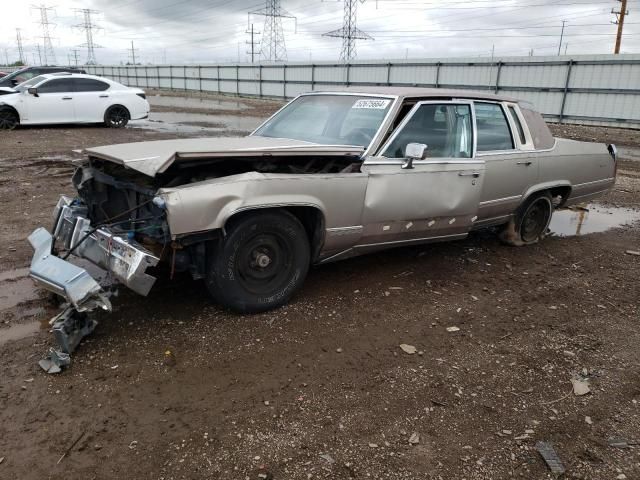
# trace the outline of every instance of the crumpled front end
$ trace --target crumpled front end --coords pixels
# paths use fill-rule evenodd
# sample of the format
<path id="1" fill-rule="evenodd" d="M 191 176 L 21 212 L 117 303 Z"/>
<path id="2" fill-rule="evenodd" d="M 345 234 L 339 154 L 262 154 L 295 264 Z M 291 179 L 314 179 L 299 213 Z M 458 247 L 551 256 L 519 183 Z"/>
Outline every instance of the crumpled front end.
<path id="1" fill-rule="evenodd" d="M 30 268 L 30 276 L 42 287 L 64 297 L 77 312 L 86 312 L 98 308 L 110 310 L 111 306 L 107 294 L 96 280 L 84 269 L 66 260 L 66 256 L 72 255 L 89 260 L 94 264 L 110 273 L 112 277 L 122 284 L 142 295 L 147 295 L 155 281 L 154 277 L 146 273 L 147 268 L 154 266 L 159 262 L 159 258 L 125 235 L 115 233 L 107 227 L 93 227 L 86 215 L 88 209 L 81 203 L 63 195 L 54 210 L 55 225 L 52 233 L 41 227 L 35 230 L 28 238 L 35 251 Z M 64 257 L 57 256 L 57 252 L 65 253 Z"/>

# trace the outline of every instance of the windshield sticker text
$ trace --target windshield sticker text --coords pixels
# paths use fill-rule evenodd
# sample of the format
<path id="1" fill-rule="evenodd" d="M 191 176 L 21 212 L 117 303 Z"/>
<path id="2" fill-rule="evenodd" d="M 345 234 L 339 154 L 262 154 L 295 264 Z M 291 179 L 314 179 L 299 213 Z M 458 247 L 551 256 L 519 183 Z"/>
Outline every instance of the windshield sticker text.
<path id="1" fill-rule="evenodd" d="M 356 101 L 352 108 L 355 109 L 385 109 L 389 104 L 391 100 L 389 99 L 361 99 Z"/>

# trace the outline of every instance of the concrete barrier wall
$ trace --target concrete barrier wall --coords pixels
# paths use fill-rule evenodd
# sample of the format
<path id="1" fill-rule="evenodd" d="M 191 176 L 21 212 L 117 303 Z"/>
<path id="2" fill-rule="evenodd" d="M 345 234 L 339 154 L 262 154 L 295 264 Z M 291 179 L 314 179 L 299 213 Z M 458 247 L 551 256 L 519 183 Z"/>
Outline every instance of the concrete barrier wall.
<path id="1" fill-rule="evenodd" d="M 83 67 L 90 73 L 110 78 L 130 86 L 277 98 L 290 98 L 305 92 L 330 89 L 335 86 L 410 86 L 465 89 L 504 94 L 531 102 L 551 122 L 573 123 L 640 128 L 640 55 L 592 55 L 588 56 L 508 57 L 497 59 L 464 58 L 386 61 L 361 61 L 348 64 L 324 63 L 178 65 L 100 65 Z"/>

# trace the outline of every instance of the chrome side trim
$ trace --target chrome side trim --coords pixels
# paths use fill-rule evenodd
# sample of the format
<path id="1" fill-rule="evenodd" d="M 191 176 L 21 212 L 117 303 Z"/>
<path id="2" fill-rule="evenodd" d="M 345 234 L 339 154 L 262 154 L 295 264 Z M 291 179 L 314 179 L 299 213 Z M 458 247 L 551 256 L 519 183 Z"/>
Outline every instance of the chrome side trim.
<path id="1" fill-rule="evenodd" d="M 471 165 L 485 164 L 483 160 L 468 159 L 442 160 L 435 159 L 431 160 L 414 160 L 413 165 L 427 165 L 448 164 Z M 368 157 L 363 164 L 368 165 L 401 165 L 405 162 L 403 159 L 380 157 Z"/>
<path id="2" fill-rule="evenodd" d="M 482 157 L 498 155 L 511 155 L 526 154 L 543 153 L 552 151 L 556 148 L 557 140 L 554 136 L 554 142 L 553 146 L 547 149 L 527 150 L 508 150 L 485 152 L 478 152 L 476 156 L 478 157 Z"/>
<path id="3" fill-rule="evenodd" d="M 464 238 L 469 234 L 465 233 L 457 234 L 446 235 L 442 236 L 417 238 L 413 239 L 391 241 L 387 242 L 383 242 L 368 244 L 363 244 L 357 245 L 352 248 L 359 249 L 371 247 L 391 245 L 397 245 L 415 243 L 430 241 L 435 240 L 441 240 L 457 238 Z"/>
<path id="4" fill-rule="evenodd" d="M 326 231 L 327 235 L 331 236 L 335 236 L 352 235 L 361 233 L 363 230 L 363 226 L 350 226 L 348 227 L 341 227 L 327 228 Z"/>
<path id="5" fill-rule="evenodd" d="M 521 195 L 514 195 L 516 196 L 511 196 L 485 201 L 479 203 L 480 206 L 490 205 L 519 199 L 523 196 Z"/>
<path id="6" fill-rule="evenodd" d="M 608 183 L 614 181 L 615 181 L 615 177 L 609 177 L 607 178 L 593 181 L 576 184 L 573 185 L 573 189 L 574 188 L 592 185 L 602 183 Z"/>

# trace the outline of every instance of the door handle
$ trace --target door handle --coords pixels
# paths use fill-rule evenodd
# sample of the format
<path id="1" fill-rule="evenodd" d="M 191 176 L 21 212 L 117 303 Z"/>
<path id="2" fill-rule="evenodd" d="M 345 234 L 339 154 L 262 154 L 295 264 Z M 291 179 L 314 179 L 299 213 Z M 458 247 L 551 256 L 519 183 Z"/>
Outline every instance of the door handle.
<path id="1" fill-rule="evenodd" d="M 105 94 L 103 95 L 99 95 L 99 98 L 107 98 L 110 96 Z"/>
<path id="2" fill-rule="evenodd" d="M 478 178 L 480 175 L 480 173 L 478 172 L 464 173 L 466 172 L 459 172 L 459 174 L 458 175 L 462 177 L 466 176 L 470 176 L 474 178 Z"/>
<path id="3" fill-rule="evenodd" d="M 522 165 L 529 166 L 532 164 L 532 161 L 521 161 L 517 162 L 518 165 Z"/>
<path id="4" fill-rule="evenodd" d="M 62 100 L 72 100 L 72 97 L 62 97 Z"/>

